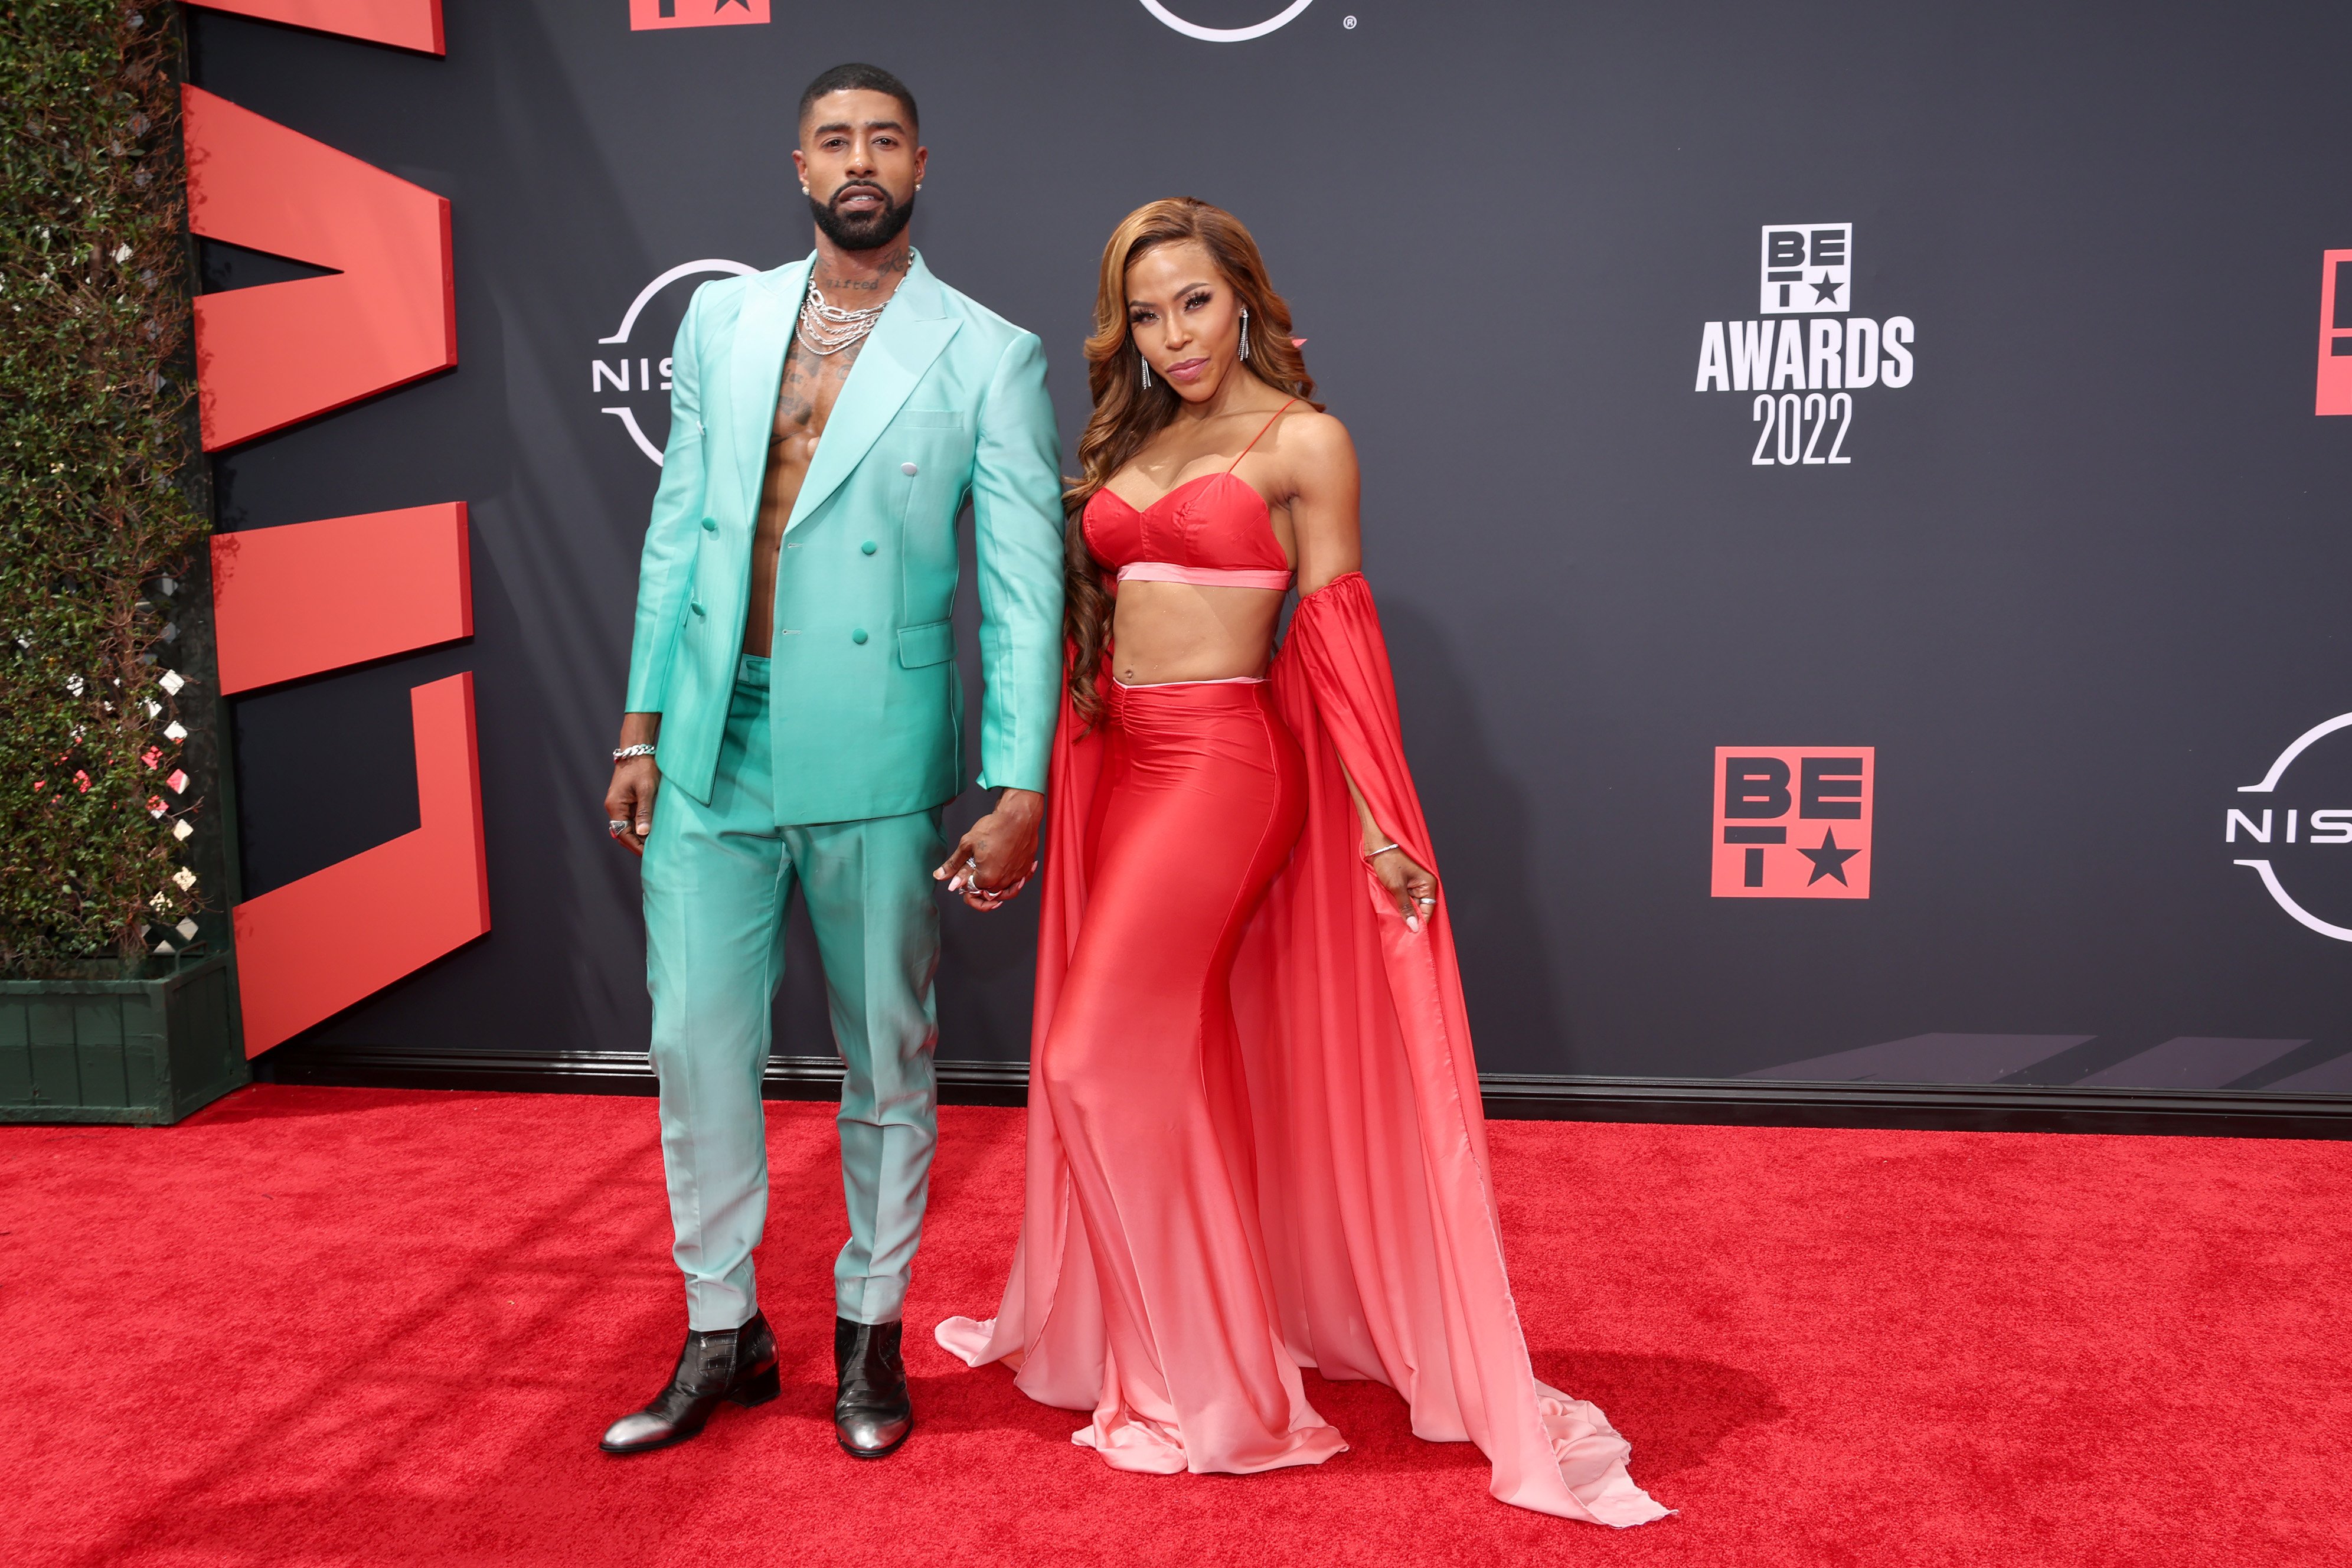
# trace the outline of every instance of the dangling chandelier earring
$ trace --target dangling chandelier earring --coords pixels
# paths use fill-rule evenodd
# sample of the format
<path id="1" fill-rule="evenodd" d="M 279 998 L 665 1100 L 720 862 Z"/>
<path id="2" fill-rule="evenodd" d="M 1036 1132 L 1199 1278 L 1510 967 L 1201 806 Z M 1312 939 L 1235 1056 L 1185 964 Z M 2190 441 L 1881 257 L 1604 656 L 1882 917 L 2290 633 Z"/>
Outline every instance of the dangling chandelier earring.
<path id="1" fill-rule="evenodd" d="M 1247 361 L 1250 356 L 1249 330 L 1249 312 L 1245 306 L 1241 312 L 1241 332 L 1239 356 L 1241 360 Z"/>
<path id="2" fill-rule="evenodd" d="M 1148 389 L 1153 382 L 1148 361 L 1139 348 L 1138 354 L 1141 384 L 1144 389 Z"/>

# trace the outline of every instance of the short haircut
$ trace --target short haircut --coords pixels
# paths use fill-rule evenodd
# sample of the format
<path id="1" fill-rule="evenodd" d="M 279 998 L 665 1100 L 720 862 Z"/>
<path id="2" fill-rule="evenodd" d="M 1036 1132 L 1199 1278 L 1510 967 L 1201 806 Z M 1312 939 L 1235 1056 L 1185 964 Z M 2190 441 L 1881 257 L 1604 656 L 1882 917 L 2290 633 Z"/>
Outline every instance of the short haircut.
<path id="1" fill-rule="evenodd" d="M 804 90 L 799 104 L 798 122 L 805 124 L 817 100 L 835 92 L 862 90 L 877 92 L 895 98 L 903 107 L 910 132 L 919 128 L 919 119 L 914 98 L 903 82 L 893 74 L 871 64 L 849 63 L 835 66 L 818 75 Z"/>

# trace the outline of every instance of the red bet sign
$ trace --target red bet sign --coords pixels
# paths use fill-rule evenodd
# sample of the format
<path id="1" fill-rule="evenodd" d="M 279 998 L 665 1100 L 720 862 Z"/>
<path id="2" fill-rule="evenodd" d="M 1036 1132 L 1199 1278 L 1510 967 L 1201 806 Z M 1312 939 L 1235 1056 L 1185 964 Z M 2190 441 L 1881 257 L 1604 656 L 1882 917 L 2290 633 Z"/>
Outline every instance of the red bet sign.
<path id="1" fill-rule="evenodd" d="M 630 0 L 630 27 L 635 30 L 757 24 L 769 23 L 771 0 Z"/>
<path id="2" fill-rule="evenodd" d="M 1716 751 L 1711 893 L 1717 898 L 1865 898 L 1869 897 L 1874 766 L 1874 747 L 1822 748 L 1724 747 Z"/>

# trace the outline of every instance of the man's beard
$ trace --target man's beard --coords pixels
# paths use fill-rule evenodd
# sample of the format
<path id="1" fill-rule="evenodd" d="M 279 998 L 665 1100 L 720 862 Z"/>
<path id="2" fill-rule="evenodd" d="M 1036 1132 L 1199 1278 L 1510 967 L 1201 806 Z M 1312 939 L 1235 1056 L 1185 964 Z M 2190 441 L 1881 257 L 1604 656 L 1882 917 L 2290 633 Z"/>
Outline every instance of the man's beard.
<path id="1" fill-rule="evenodd" d="M 831 201 L 821 201 L 812 194 L 809 199 L 815 223 L 824 235 L 841 249 L 854 252 L 877 248 L 895 239 L 910 221 L 915 202 L 912 194 L 903 204 L 895 202 L 878 184 L 862 182 L 845 186 L 844 190 L 869 191 L 880 195 L 884 205 L 871 212 L 852 217 L 837 211 Z M 836 192 L 833 200 L 837 201 L 843 192 Z"/>

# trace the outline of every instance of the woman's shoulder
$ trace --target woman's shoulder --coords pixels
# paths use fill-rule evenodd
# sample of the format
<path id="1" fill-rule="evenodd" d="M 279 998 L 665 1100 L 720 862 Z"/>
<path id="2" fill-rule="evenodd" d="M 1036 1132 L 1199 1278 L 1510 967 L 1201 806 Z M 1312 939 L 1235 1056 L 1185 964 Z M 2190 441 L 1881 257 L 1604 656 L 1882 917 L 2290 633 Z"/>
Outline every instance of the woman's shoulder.
<path id="1" fill-rule="evenodd" d="M 1287 460 L 1312 466 L 1333 464 L 1354 465 L 1356 454 L 1346 424 L 1334 415 L 1300 401 L 1281 411 L 1266 437 Z"/>

